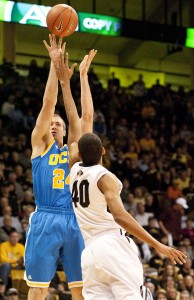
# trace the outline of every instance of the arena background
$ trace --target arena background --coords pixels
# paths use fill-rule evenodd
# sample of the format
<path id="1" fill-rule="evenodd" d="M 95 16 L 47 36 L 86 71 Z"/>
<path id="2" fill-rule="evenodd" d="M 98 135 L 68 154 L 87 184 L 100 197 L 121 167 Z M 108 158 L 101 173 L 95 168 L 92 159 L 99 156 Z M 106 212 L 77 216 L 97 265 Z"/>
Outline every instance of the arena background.
<path id="1" fill-rule="evenodd" d="M 185 47 L 181 47 L 177 44 L 138 40 L 133 38 L 104 36 L 102 35 L 77 32 L 66 39 L 71 61 L 79 61 L 86 51 L 92 48 L 98 49 L 98 54 L 94 61 L 95 71 L 100 77 L 103 84 L 106 84 L 108 76 L 112 71 L 109 66 L 124 67 L 128 67 L 139 70 L 161 72 L 165 74 L 162 81 L 169 82 L 175 87 L 183 85 L 188 89 L 193 82 L 191 69 L 193 60 L 192 56 L 193 50 Z M 99 1 L 85 0 L 83 1 L 72 0 L 63 2 L 71 5 L 79 12 L 84 12 L 101 14 L 118 17 L 124 17 L 129 19 L 185 27 L 192 27 L 193 4 L 192 1 L 156 0 L 158 1 L 149 0 L 115 1 Z M 41 66 L 47 57 L 47 53 L 43 46 L 42 42 L 48 35 L 48 29 L 41 27 L 0 22 L 0 28 L 1 32 L 0 39 L 0 58 L 5 57 L 18 65 L 28 65 L 30 60 L 35 56 Z M 119 73 L 122 85 L 126 85 L 126 81 L 130 83 L 137 77 L 135 73 L 131 72 L 126 76 L 126 70 L 123 75 L 120 69 L 115 71 Z M 51 6 L 61 1 L 35 1 L 21 1 L 19 2 Z M 149 84 L 148 77 L 145 72 L 144 81 Z M 160 36 L 160 31 L 157 35 Z"/>

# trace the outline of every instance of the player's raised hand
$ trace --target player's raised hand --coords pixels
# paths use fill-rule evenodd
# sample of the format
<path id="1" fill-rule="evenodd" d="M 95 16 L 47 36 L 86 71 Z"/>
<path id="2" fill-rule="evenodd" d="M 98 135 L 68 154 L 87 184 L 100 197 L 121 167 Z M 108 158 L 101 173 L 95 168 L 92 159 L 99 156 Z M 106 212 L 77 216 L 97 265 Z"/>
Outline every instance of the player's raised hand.
<path id="1" fill-rule="evenodd" d="M 77 65 L 77 63 L 72 64 L 71 68 L 70 66 L 69 68 L 69 57 L 68 52 L 66 52 L 65 57 L 65 62 L 64 66 L 65 64 L 65 68 L 64 70 L 68 79 L 70 79 L 74 72 L 75 68 Z"/>
<path id="2" fill-rule="evenodd" d="M 63 59 L 64 61 L 64 55 L 65 51 L 66 43 L 62 43 L 62 38 L 59 38 L 58 43 L 54 34 L 49 34 L 49 36 L 50 46 L 44 39 L 43 42 L 45 46 L 48 51 L 50 57 L 54 64 L 56 64 L 61 60 Z"/>
<path id="3" fill-rule="evenodd" d="M 177 264 L 177 263 L 182 265 L 182 264 L 186 263 L 186 261 L 187 255 L 185 254 L 181 251 L 171 247 L 167 246 L 163 244 L 159 243 L 159 245 L 157 245 L 156 251 L 162 254 L 170 259 L 170 260 L 173 264 Z"/>
<path id="4" fill-rule="evenodd" d="M 54 63 L 56 72 L 57 74 L 58 79 L 62 82 L 69 80 L 71 80 L 70 79 L 74 72 L 74 70 L 77 64 L 75 62 L 70 68 L 69 65 L 69 57 L 67 52 L 65 55 L 65 59 L 64 61 L 64 57 L 60 57 L 62 58 L 58 60 L 57 63 Z"/>
<path id="5" fill-rule="evenodd" d="M 82 76 L 86 75 L 87 74 L 91 63 L 97 52 L 98 51 L 93 49 L 91 50 L 90 50 L 89 54 L 85 56 L 81 63 L 80 64 L 79 69 L 81 77 Z"/>

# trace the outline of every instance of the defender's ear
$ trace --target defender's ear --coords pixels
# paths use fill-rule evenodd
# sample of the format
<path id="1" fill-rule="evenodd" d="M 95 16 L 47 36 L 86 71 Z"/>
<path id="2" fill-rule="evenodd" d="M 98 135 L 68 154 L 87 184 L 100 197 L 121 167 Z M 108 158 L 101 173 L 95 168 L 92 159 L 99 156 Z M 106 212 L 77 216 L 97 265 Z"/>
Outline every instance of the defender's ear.
<path id="1" fill-rule="evenodd" d="M 81 161 L 81 156 L 79 152 L 78 153 L 79 161 Z"/>
<path id="2" fill-rule="evenodd" d="M 104 147 L 102 147 L 102 156 L 105 155 L 106 151 Z"/>

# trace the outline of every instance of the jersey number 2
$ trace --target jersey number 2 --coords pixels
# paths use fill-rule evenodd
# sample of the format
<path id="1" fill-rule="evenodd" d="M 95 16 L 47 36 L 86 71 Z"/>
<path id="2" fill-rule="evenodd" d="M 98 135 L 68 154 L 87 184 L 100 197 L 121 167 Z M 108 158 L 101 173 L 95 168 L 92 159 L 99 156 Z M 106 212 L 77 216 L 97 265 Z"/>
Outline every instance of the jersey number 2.
<path id="1" fill-rule="evenodd" d="M 89 206 L 90 203 L 89 198 L 89 184 L 88 180 L 82 180 L 78 188 L 78 181 L 76 180 L 73 185 L 72 190 L 72 200 L 74 203 L 75 207 L 77 207 L 77 202 L 79 202 L 81 206 L 85 208 Z"/>
<path id="2" fill-rule="evenodd" d="M 62 169 L 55 169 L 53 172 L 53 188 L 56 189 L 64 189 L 64 185 L 67 184 L 69 184 L 70 178 L 69 174 L 65 180 L 65 171 Z"/>

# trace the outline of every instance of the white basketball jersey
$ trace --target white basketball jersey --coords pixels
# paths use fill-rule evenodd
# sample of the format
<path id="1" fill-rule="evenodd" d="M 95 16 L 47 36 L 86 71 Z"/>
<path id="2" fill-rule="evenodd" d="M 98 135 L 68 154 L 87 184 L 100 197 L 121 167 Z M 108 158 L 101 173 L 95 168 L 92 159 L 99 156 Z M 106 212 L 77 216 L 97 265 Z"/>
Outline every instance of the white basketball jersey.
<path id="1" fill-rule="evenodd" d="M 107 169 L 100 165 L 96 165 L 88 167 L 85 167 L 82 162 L 78 162 L 73 165 L 70 172 L 70 187 L 72 194 L 72 198 L 74 209 L 83 237 L 85 241 L 90 238 L 100 234 L 104 234 L 110 231 L 121 228 L 115 221 L 107 206 L 104 194 L 100 191 L 97 185 L 98 180 L 105 174 L 109 174 L 117 179 L 120 186 L 120 190 L 122 189 L 122 185 L 115 175 L 108 171 Z"/>

